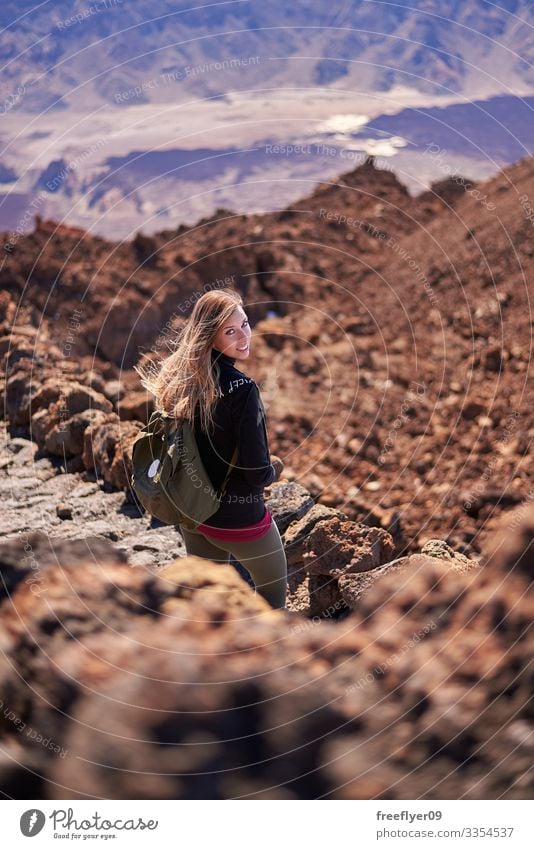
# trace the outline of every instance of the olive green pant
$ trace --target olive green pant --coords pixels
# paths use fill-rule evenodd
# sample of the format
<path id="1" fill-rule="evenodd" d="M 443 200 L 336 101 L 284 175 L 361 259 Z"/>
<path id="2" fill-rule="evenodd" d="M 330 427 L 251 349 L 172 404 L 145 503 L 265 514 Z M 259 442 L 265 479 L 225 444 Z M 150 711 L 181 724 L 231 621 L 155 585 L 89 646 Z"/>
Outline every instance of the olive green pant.
<path id="1" fill-rule="evenodd" d="M 256 590 L 275 608 L 285 608 L 287 585 L 287 560 L 277 524 L 273 521 L 267 533 L 258 540 L 250 541 L 234 542 L 210 539 L 198 531 L 188 530 L 179 525 L 178 527 L 185 543 L 187 554 L 209 559 L 218 563 L 228 563 L 230 554 L 249 571 L 256 586 Z"/>

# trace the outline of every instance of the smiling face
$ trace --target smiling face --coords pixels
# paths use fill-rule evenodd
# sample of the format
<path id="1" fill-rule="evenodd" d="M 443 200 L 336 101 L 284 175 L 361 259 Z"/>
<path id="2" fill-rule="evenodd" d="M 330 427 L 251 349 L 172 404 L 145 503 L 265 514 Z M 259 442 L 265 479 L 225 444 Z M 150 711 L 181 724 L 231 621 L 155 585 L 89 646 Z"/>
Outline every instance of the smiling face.
<path id="1" fill-rule="evenodd" d="M 249 346 L 249 342 L 251 335 L 251 331 L 247 316 L 243 308 L 239 306 L 218 330 L 214 338 L 212 345 L 215 349 L 234 359 L 243 360 L 249 356 L 250 351 Z"/>

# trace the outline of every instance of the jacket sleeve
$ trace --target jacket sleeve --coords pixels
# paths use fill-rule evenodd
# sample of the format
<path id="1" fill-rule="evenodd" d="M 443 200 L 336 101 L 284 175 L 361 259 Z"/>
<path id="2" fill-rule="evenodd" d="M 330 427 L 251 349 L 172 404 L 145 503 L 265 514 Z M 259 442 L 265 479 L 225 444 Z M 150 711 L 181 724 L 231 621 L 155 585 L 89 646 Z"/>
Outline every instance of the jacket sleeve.
<path id="1" fill-rule="evenodd" d="M 238 447 L 237 468 L 248 484 L 253 487 L 265 487 L 271 484 L 276 478 L 276 471 L 270 460 L 269 448 L 265 422 L 264 411 L 257 385 L 254 382 L 245 386 L 237 392 L 234 401 L 234 432 Z"/>

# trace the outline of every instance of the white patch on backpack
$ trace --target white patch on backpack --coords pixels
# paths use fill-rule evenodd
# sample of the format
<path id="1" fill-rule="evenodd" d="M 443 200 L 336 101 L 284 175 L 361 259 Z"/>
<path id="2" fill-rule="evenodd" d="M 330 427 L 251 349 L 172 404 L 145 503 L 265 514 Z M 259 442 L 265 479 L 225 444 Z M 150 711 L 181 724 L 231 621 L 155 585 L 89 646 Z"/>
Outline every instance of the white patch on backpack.
<path id="1" fill-rule="evenodd" d="M 147 473 L 149 478 L 153 478 L 155 475 L 158 469 L 160 464 L 160 460 L 159 459 L 155 459 L 151 464 L 149 468 Z"/>

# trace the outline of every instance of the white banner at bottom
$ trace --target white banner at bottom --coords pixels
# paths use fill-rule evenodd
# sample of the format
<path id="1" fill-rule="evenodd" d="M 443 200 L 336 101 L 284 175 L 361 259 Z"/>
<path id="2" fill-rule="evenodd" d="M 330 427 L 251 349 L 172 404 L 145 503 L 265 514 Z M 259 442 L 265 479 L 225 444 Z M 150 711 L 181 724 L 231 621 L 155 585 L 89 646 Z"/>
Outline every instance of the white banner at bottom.
<path id="1" fill-rule="evenodd" d="M 271 849 L 291 845 L 328 846 L 339 843 L 348 848 L 366 849 L 371 846 L 426 849 L 446 847 L 496 847 L 500 849 L 525 849 L 534 845 L 531 822 L 533 805 L 531 801 L 453 801 L 286 800 L 85 800 L 51 802 L 38 800 L 4 801 L 2 810 L 2 845 L 8 848 L 32 845 L 36 849 L 70 843 L 114 846 L 120 849 L 136 846 L 180 847 L 186 844 L 198 848 L 231 845 L 232 849 Z"/>

